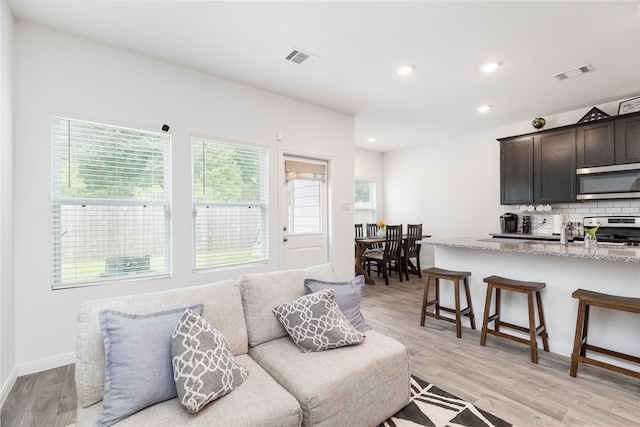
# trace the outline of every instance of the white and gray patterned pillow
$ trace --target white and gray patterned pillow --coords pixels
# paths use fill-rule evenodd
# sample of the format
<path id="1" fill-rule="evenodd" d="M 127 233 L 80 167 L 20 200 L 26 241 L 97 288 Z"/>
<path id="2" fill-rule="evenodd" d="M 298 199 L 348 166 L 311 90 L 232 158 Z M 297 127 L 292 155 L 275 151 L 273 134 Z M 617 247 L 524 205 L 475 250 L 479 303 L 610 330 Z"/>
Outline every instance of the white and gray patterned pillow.
<path id="1" fill-rule="evenodd" d="M 171 350 L 173 371 L 179 402 L 191 413 L 197 412 L 210 402 L 229 393 L 242 384 L 248 375 L 248 370 L 236 363 L 227 340 L 222 333 L 213 327 L 202 317 L 187 309 L 181 317 L 172 335 L 172 345 Z"/>
<path id="2" fill-rule="evenodd" d="M 365 338 L 363 334 L 355 329 L 342 313 L 334 300 L 335 294 L 334 289 L 326 289 L 299 298 L 289 303 L 283 304 L 274 308 L 273 312 L 297 346 L 304 352 L 319 351 L 363 343 Z"/>

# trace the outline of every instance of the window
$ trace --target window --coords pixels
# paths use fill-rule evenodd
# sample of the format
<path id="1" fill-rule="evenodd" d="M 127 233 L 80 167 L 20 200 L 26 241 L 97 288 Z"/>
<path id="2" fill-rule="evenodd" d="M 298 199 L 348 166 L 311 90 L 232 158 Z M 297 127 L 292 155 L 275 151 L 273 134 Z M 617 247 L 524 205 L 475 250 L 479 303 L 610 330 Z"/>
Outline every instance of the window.
<path id="1" fill-rule="evenodd" d="M 143 277 L 168 276 L 170 272 L 170 137 L 165 134 L 55 117 L 52 121 L 52 176 L 53 242 L 53 288 L 61 288 L 101 282 L 110 282 Z"/>
<path id="2" fill-rule="evenodd" d="M 355 184 L 354 218 L 356 224 L 363 223 L 363 224 L 376 222 L 376 181 L 374 180 L 356 179 Z"/>
<path id="3" fill-rule="evenodd" d="M 194 269 L 202 269 L 268 260 L 268 149 L 251 146 L 198 138 L 192 138 L 193 168 L 193 201 Z"/>
<path id="4" fill-rule="evenodd" d="M 287 182 L 288 204 L 288 234 L 292 235 L 301 234 L 323 233 L 322 215 L 323 185 L 326 180 L 326 163 L 291 160 L 285 160 L 285 178 Z"/>
<path id="5" fill-rule="evenodd" d="M 321 182 L 317 182 L 295 179 L 288 182 L 288 234 L 299 234 L 322 233 L 321 200 Z"/>

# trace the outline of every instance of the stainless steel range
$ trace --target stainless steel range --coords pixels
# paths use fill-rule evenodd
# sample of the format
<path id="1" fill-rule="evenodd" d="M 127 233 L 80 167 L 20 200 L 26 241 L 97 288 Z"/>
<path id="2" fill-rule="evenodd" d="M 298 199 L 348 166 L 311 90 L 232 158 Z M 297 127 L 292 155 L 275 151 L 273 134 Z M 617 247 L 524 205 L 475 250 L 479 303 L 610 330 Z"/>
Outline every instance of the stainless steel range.
<path id="1" fill-rule="evenodd" d="M 604 217 L 584 217 L 583 226 L 586 228 L 599 226 L 596 235 L 598 243 L 614 243 L 632 245 L 636 246 L 640 245 L 640 216 L 608 216 Z M 584 240 L 583 236 L 574 238 L 574 240 Z"/>

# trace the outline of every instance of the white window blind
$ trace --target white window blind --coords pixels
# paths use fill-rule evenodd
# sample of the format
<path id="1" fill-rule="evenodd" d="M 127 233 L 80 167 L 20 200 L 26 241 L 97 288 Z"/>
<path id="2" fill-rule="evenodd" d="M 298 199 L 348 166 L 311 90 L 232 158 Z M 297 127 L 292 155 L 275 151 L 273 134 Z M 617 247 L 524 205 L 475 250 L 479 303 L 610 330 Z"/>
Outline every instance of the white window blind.
<path id="1" fill-rule="evenodd" d="M 129 280 L 135 278 L 165 276 L 170 274 L 170 136 L 165 134 L 55 117 L 52 121 L 52 175 L 53 241 L 53 288 L 60 288 L 102 282 Z"/>
<path id="2" fill-rule="evenodd" d="M 192 138 L 193 164 L 193 212 L 194 270 L 246 263 L 259 262 L 268 260 L 268 150 L 263 148 L 198 138 Z"/>
<path id="3" fill-rule="evenodd" d="M 296 235 L 314 233 L 322 233 L 322 228 L 321 203 L 322 181 L 299 179 L 295 179 L 288 182 L 288 186 L 289 234 Z"/>

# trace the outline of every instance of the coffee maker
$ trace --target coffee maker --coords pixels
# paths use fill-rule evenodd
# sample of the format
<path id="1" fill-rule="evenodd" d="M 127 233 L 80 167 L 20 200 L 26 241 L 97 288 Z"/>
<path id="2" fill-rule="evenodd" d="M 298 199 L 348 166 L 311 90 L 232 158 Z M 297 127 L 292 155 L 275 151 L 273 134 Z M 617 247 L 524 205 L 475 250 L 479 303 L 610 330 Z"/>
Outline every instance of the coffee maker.
<path id="1" fill-rule="evenodd" d="M 500 217 L 501 231 L 503 233 L 513 233 L 517 232 L 518 216 L 513 213 L 505 213 Z"/>

